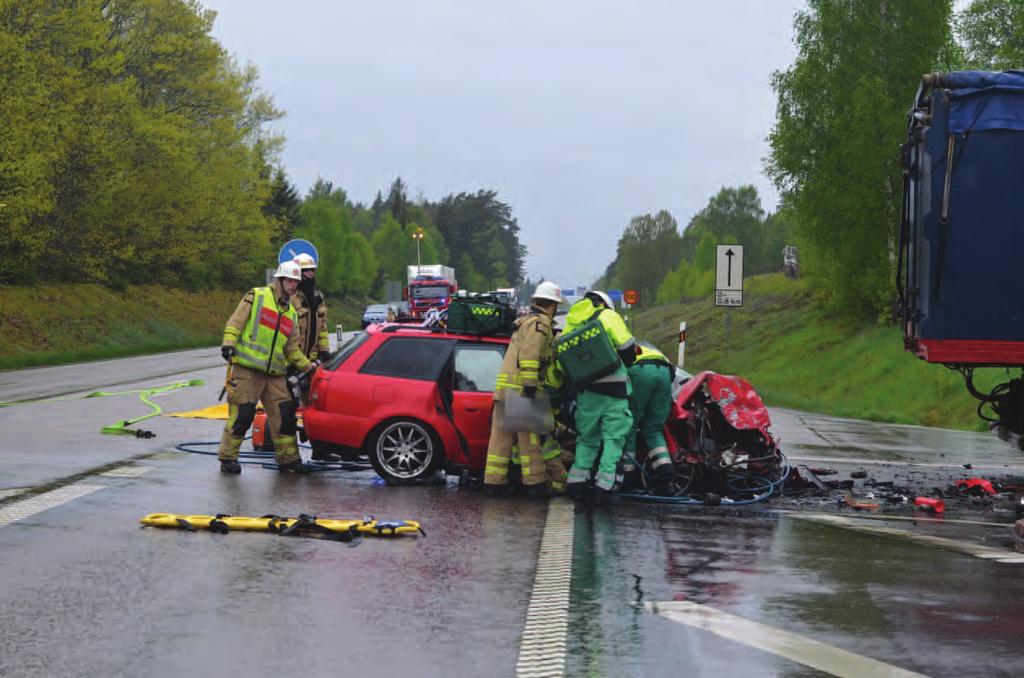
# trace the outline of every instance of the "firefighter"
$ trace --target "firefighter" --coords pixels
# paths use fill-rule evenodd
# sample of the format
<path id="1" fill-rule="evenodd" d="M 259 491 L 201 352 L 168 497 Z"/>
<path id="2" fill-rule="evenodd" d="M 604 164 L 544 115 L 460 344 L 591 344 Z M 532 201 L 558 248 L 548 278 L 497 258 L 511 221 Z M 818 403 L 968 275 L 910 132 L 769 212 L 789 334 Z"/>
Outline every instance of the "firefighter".
<path id="1" fill-rule="evenodd" d="M 493 414 L 485 467 L 484 488 L 488 496 L 500 496 L 508 493 L 508 471 L 514 444 L 518 447 L 523 482 L 530 497 L 541 498 L 551 496 L 552 488 L 549 482 L 548 463 L 542 450 L 541 435 L 533 432 L 508 432 L 503 430 L 504 402 L 508 391 L 515 391 L 527 398 L 534 398 L 542 385 L 542 376 L 552 362 L 553 317 L 562 298 L 559 286 L 551 282 L 541 282 L 532 296 L 529 314 L 516 320 L 514 331 L 495 385 Z"/>
<path id="2" fill-rule="evenodd" d="M 675 474 L 663 430 L 671 408 L 672 396 L 672 385 L 675 367 L 662 352 L 647 344 L 639 343 L 636 349 L 636 361 L 627 369 L 633 392 L 628 400 L 634 423 L 626 438 L 624 449 L 629 456 L 636 458 L 638 433 L 642 437 L 647 449 L 647 465 L 654 473 L 656 494 L 669 495 Z M 627 460 L 627 468 L 631 463 Z"/>
<path id="3" fill-rule="evenodd" d="M 599 464 L 594 480 L 593 501 L 598 504 L 614 504 L 620 499 L 614 494 L 618 469 L 627 435 L 634 424 L 628 402 L 631 391 L 627 369 L 636 359 L 635 341 L 621 317 L 612 308 L 612 301 L 605 292 L 592 290 L 570 308 L 562 334 L 566 336 L 593 319 L 598 319 L 619 357 L 619 363 L 611 373 L 583 386 L 577 394 L 575 420 L 578 435 L 574 462 L 568 473 L 567 492 L 574 499 L 586 499 L 595 461 Z"/>
<path id="4" fill-rule="evenodd" d="M 329 356 L 329 347 L 326 304 L 323 295 L 315 286 L 317 264 L 311 255 L 303 253 L 294 259 L 301 269 L 302 277 L 292 301 L 297 313 L 301 339 L 301 349 L 310 361 L 319 359 L 323 363 Z"/>
<path id="5" fill-rule="evenodd" d="M 229 415 L 221 440 L 218 455 L 223 473 L 241 473 L 241 468 L 237 460 L 241 444 L 256 415 L 257 403 L 261 401 L 267 414 L 267 424 L 274 447 L 276 460 L 281 471 L 303 471 L 296 435 L 296 406 L 289 393 L 285 377 L 288 365 L 304 373 L 310 372 L 315 366 L 301 351 L 297 314 L 290 302 L 302 276 L 299 265 L 288 260 L 278 267 L 272 285 L 252 289 L 245 295 L 226 323 L 221 350 L 224 359 L 231 363 L 231 371 L 227 386 Z"/>
<path id="6" fill-rule="evenodd" d="M 317 263 L 310 254 L 303 253 L 294 258 L 294 262 L 299 265 L 302 275 L 297 291 L 291 298 L 291 302 L 297 313 L 300 336 L 300 348 L 310 361 L 325 362 L 329 356 L 329 347 L 326 306 L 323 295 L 315 286 Z M 321 449 L 314 449 L 311 458 L 316 461 L 333 462 L 341 461 L 341 456 Z M 310 381 L 304 379 L 301 383 L 300 401 L 303 406 L 308 406 Z"/>

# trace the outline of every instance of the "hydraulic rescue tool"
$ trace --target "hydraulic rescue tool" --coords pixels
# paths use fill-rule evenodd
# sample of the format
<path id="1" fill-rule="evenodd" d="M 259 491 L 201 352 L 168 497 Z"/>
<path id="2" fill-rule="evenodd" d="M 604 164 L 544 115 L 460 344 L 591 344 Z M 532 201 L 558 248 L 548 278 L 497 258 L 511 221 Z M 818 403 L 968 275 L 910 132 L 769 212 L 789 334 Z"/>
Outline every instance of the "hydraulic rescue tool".
<path id="1" fill-rule="evenodd" d="M 284 536 L 311 536 L 348 542 L 366 535 L 384 537 L 427 535 L 419 522 L 408 520 L 378 520 L 371 516 L 366 516 L 362 519 L 324 519 L 303 514 L 295 518 L 283 517 L 272 514 L 256 517 L 232 516 L 227 514 L 207 515 L 184 515 L 164 513 L 154 513 L 141 518 L 140 522 L 143 526 L 173 528 L 191 531 L 202 529 L 225 534 L 231 531 L 267 531 Z"/>

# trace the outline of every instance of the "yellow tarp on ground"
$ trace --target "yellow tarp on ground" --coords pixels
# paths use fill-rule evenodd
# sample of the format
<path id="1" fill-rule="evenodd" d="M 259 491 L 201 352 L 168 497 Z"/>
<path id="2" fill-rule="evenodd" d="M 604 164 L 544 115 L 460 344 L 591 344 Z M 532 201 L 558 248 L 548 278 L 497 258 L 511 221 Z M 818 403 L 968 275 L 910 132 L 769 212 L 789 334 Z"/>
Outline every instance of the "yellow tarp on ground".
<path id="1" fill-rule="evenodd" d="M 177 412 L 166 415 L 167 416 L 183 418 L 193 418 L 214 419 L 227 420 L 228 416 L 228 407 L 227 403 L 220 403 L 205 408 L 187 411 Z"/>

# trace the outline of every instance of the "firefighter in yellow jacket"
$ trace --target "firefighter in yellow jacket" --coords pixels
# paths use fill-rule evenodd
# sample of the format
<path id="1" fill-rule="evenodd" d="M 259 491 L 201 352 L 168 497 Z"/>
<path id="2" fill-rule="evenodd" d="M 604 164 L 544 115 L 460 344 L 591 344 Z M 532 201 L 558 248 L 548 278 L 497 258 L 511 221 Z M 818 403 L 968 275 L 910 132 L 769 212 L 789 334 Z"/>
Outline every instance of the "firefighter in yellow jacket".
<path id="1" fill-rule="evenodd" d="M 528 496 L 541 498 L 551 496 L 552 492 L 539 434 L 531 432 L 509 432 L 503 430 L 504 402 L 508 391 L 515 391 L 528 398 L 534 398 L 542 384 L 542 377 L 552 362 L 553 316 L 562 298 L 559 286 L 550 282 L 543 282 L 536 288 L 531 301 L 531 312 L 516 321 L 515 328 L 496 383 L 490 436 L 485 466 L 485 492 L 492 497 L 508 492 L 508 470 L 514 444 L 518 447 L 523 483 L 526 487 Z"/>
<path id="2" fill-rule="evenodd" d="M 300 265 L 287 260 L 278 267 L 273 285 L 251 289 L 243 298 L 226 323 L 221 350 L 224 358 L 232 364 L 227 386 L 229 410 L 229 417 L 221 439 L 218 455 L 223 473 L 240 473 L 241 468 L 237 460 L 241 444 L 256 415 L 257 403 L 261 401 L 267 414 L 268 429 L 274 445 L 276 460 L 282 471 L 304 471 L 298 449 L 296 408 L 286 385 L 285 375 L 289 365 L 303 372 L 309 372 L 315 366 L 301 351 L 296 311 L 289 302 L 301 279 Z"/>

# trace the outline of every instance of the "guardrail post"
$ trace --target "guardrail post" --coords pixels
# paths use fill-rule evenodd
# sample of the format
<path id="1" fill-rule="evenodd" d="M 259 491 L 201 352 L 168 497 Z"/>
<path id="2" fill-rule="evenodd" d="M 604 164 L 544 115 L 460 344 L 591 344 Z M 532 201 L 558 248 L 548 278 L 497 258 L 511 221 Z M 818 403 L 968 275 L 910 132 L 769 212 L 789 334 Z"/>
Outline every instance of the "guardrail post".
<path id="1" fill-rule="evenodd" d="M 340 323 L 336 325 L 336 338 L 340 343 L 343 339 L 343 327 Z"/>

